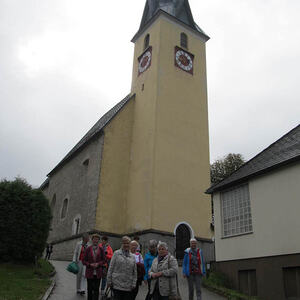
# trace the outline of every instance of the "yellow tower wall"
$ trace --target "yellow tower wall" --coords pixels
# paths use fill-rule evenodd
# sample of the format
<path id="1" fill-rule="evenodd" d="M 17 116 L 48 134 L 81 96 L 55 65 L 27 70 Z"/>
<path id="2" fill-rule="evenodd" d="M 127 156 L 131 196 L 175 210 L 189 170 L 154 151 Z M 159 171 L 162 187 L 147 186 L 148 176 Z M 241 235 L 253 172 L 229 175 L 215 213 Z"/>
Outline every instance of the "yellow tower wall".
<path id="1" fill-rule="evenodd" d="M 130 159 L 131 136 L 132 132 L 133 118 L 134 99 L 131 99 L 105 128 L 104 133 L 104 142 L 101 166 L 100 181 L 96 214 L 96 229 L 100 231 L 105 232 L 121 234 L 125 232 L 126 228 L 126 203 L 128 184 L 128 178 Z"/>
<path id="2" fill-rule="evenodd" d="M 134 109 L 134 119 L 132 141 L 131 162 L 129 174 L 129 184 L 127 206 L 127 231 L 150 229 L 173 232 L 176 224 L 183 221 L 189 223 L 198 237 L 211 238 L 210 224 L 211 220 L 211 212 L 210 197 L 203 193 L 210 184 L 207 95 L 205 41 L 191 30 L 163 14 L 136 40 L 134 59 L 132 87 L 132 92 L 136 93 L 136 101 Z M 188 36 L 188 52 L 195 54 L 194 65 L 194 75 L 189 74 L 176 67 L 174 63 L 174 46 L 180 46 L 180 32 L 185 32 Z M 151 67 L 138 77 L 138 57 L 143 53 L 144 37 L 150 33 L 150 44 L 153 48 Z"/>

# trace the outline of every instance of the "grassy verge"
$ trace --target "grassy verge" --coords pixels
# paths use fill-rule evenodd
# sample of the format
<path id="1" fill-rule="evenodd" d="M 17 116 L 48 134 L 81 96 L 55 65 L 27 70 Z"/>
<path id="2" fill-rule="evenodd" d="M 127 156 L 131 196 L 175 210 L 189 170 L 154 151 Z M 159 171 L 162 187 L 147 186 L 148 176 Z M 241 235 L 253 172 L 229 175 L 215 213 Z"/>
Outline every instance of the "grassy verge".
<path id="1" fill-rule="evenodd" d="M 251 297 L 247 295 L 241 293 L 235 290 L 233 290 L 229 288 L 230 284 L 226 277 L 223 274 L 219 273 L 211 272 L 208 278 L 203 278 L 203 286 L 208 289 L 216 293 L 225 297 L 230 300 L 259 300 L 259 298 L 255 297 Z"/>
<path id="2" fill-rule="evenodd" d="M 31 265 L 18 265 L 10 263 L 0 263 L 0 300 L 39 300 L 44 294 L 50 285 L 51 283 L 50 276 L 53 274 L 54 270 L 53 266 L 48 262 L 44 260 L 39 260 L 38 267 Z"/>

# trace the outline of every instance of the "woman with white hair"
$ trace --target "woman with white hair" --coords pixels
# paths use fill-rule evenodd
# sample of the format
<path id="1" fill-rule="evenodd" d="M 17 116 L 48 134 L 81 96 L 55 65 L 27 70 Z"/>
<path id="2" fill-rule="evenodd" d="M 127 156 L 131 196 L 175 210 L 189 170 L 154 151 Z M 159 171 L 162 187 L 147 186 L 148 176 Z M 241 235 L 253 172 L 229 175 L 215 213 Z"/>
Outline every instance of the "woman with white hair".
<path id="1" fill-rule="evenodd" d="M 184 251 L 183 272 L 183 277 L 187 278 L 189 294 L 189 300 L 194 300 L 194 285 L 196 289 L 197 300 L 202 300 L 201 291 L 201 280 L 205 273 L 205 266 L 203 258 L 202 250 L 197 247 L 197 241 L 194 237 L 190 241 L 190 248 L 188 248 Z"/>
<path id="2" fill-rule="evenodd" d="M 117 250 L 112 257 L 108 271 L 107 278 L 107 286 L 112 288 L 113 292 L 113 300 L 131 300 L 132 296 L 132 291 L 136 288 L 137 274 L 137 269 L 135 256 L 130 252 L 130 245 L 131 239 L 125 235 L 122 239 L 122 244 L 121 249 Z"/>
<path id="3" fill-rule="evenodd" d="M 154 259 L 150 270 L 149 275 L 152 279 L 151 284 L 151 295 L 153 296 L 153 300 L 168 300 L 170 296 L 176 296 L 176 277 L 178 270 L 178 266 L 176 258 L 169 254 L 167 244 L 164 242 L 158 242 L 158 257 Z"/>

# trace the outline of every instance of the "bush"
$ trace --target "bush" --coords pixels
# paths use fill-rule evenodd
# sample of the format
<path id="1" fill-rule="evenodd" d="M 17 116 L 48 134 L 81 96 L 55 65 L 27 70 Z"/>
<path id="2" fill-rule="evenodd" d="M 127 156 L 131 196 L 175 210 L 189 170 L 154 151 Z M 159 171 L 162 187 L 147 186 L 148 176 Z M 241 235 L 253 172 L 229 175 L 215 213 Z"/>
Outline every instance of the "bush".
<path id="1" fill-rule="evenodd" d="M 48 236 L 51 219 L 51 212 L 48 201 L 40 189 L 34 189 L 23 179 L 17 178 L 13 181 L 4 180 L 0 182 L 0 259 L 5 261 L 28 262 L 34 262 L 36 256 L 39 257 L 42 255 L 46 242 Z"/>

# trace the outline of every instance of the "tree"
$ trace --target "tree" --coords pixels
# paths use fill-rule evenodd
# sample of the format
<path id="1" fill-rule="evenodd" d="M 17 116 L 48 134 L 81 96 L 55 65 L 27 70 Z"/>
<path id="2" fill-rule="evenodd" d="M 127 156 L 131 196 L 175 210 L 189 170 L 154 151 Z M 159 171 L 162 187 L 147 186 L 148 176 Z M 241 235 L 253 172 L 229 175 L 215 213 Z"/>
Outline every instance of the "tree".
<path id="1" fill-rule="evenodd" d="M 221 159 L 216 160 L 212 165 L 211 163 L 211 184 L 215 184 L 221 181 L 230 175 L 239 168 L 245 163 L 245 161 L 244 157 L 240 154 L 235 154 L 231 153 L 226 156 L 225 156 Z"/>
<path id="2" fill-rule="evenodd" d="M 41 190 L 32 188 L 24 179 L 17 178 L 13 181 L 4 180 L 0 181 L 0 259 L 8 261 L 25 262 L 34 262 L 35 258 L 41 256 L 45 246 L 49 231 L 51 219 L 51 212 L 48 201 Z"/>

